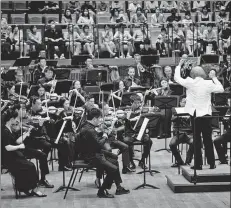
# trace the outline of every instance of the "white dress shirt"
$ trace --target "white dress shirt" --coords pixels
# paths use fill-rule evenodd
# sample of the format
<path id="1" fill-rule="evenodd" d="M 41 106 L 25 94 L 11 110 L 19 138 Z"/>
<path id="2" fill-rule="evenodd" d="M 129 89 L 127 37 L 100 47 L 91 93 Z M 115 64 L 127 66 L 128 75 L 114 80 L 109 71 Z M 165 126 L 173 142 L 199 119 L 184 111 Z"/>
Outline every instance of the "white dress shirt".
<path id="1" fill-rule="evenodd" d="M 211 93 L 220 93 L 224 92 L 224 89 L 222 85 L 218 80 L 216 77 L 211 80 L 204 80 L 204 79 L 200 77 L 196 77 L 195 79 L 188 77 L 185 79 L 182 78 L 180 73 L 181 67 L 177 66 L 175 70 L 174 80 L 181 85 L 186 88 L 186 98 L 185 113 L 188 113 L 193 116 L 195 111 L 196 111 L 196 117 L 201 117 L 206 115 L 210 115 L 212 114 Z"/>

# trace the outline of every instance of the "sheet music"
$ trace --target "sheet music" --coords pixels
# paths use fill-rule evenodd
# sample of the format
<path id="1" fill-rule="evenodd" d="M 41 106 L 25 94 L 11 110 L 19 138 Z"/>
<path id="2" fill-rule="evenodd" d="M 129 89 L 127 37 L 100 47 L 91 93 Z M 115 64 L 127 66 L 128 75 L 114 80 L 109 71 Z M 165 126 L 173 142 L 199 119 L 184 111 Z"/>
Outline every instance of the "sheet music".
<path id="1" fill-rule="evenodd" d="M 141 141 L 142 138 L 146 129 L 147 125 L 149 121 L 149 119 L 148 118 L 144 118 L 144 120 L 139 132 L 138 137 L 137 135 L 137 140 L 140 141 Z"/>
<path id="2" fill-rule="evenodd" d="M 175 109 L 178 115 L 179 114 L 186 114 L 185 109 L 184 107 L 177 107 L 179 108 L 175 108 Z"/>

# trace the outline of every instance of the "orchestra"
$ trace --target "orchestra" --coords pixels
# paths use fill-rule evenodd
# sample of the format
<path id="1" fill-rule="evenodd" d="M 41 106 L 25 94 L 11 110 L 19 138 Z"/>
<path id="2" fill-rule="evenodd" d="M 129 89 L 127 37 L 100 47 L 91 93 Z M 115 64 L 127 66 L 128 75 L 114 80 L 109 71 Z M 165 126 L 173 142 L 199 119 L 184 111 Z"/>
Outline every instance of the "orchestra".
<path id="1" fill-rule="evenodd" d="M 96 44 L 91 29 L 94 28 L 95 15 L 85 7 L 86 20 L 91 18 L 92 23 L 88 25 L 81 25 L 83 32 L 80 36 L 75 34 L 77 29 L 69 23 L 67 27 L 69 43 L 65 42 L 71 55 L 79 57 L 82 48 L 88 55 L 78 67 L 79 73 L 77 78 L 71 75 L 64 79 L 60 75 L 61 67 L 51 66 L 45 57 L 40 57 L 26 68 L 22 66 L 16 66 L 11 80 L 7 77 L 8 69 L 1 69 L 2 91 L 1 97 L 2 157 L 2 167 L 8 169 L 15 181 L 15 188 L 29 196 L 46 197 L 47 195 L 39 191 L 39 187 L 50 189 L 54 188 L 53 182 L 46 176 L 55 174 L 49 170 L 49 157 L 57 149 L 58 172 L 73 171 L 75 167 L 75 161 L 80 161 L 91 166 L 96 171 L 93 183 L 97 188 L 97 197 L 102 198 L 112 198 L 116 197 L 108 192 L 114 184 L 116 188 L 115 195 L 129 194 L 130 190 L 121 185 L 124 174 L 130 175 L 135 174 L 138 168 L 151 171 L 151 152 L 154 148 L 157 141 L 152 139 L 171 139 L 169 145 L 172 156 L 175 160 L 170 167 L 190 166 L 189 169 L 202 170 L 204 165 L 202 156 L 204 147 L 209 169 L 216 169 L 218 165 L 215 161 L 216 151 L 220 164 L 226 165 L 230 163 L 229 154 L 227 150 L 227 144 L 230 140 L 231 96 L 230 98 L 231 81 L 230 54 L 224 57 L 224 63 L 219 72 L 212 68 L 207 73 L 202 64 L 195 64 L 190 55 L 183 54 L 178 63 L 173 66 L 168 63 L 155 64 L 143 63 L 142 56 L 149 56 L 152 49 L 148 47 L 152 35 L 148 28 L 147 19 L 139 6 L 132 19 L 137 27 L 144 26 L 138 33 L 146 37 L 136 41 L 124 28 L 128 29 L 126 24 L 117 23 L 114 29 L 119 29 L 113 37 L 110 24 L 104 26 L 103 37 L 103 43 L 109 53 L 111 58 L 132 60 L 133 65 L 126 65 L 125 69 L 120 69 L 120 63 L 108 66 L 106 82 L 102 78 L 102 73 L 95 78 L 88 80 L 90 72 L 102 69 L 95 59 Z M 179 17 L 173 12 L 170 21 L 172 29 L 172 42 L 164 43 L 162 36 L 157 38 L 156 49 L 159 55 L 165 55 L 170 51 L 175 53 L 188 47 L 184 43 L 184 32 L 175 20 Z M 55 21 L 51 18 L 45 39 L 51 49 L 45 52 L 55 59 L 64 59 L 66 55 L 64 48 L 65 43 L 63 38 L 62 27 L 59 28 Z M 224 129 L 214 140 L 212 129 L 213 109 L 218 111 L 219 129 L 223 125 Z M 171 98 L 175 96 L 177 101 L 176 106 L 166 108 L 168 104 L 157 106 L 158 98 Z M 205 52 L 212 43 L 212 48 L 215 52 L 220 45 L 213 41 L 204 41 L 203 48 Z M 225 101 L 221 106 L 216 106 L 215 94 L 226 94 Z M 185 161 L 179 150 L 179 144 L 187 143 L 188 147 Z M 142 125 L 145 118 L 157 119 L 155 124 L 147 125 L 143 132 Z M 135 146 L 139 141 L 141 146 L 140 159 L 135 158 Z M 178 93 L 172 86 L 182 87 L 182 94 Z M 159 30 L 167 32 L 162 24 L 158 24 Z M 39 165 L 37 170 L 31 159 L 35 159 Z M 213 29 L 213 25 L 209 24 L 208 37 Z M 70 69 L 77 70 L 77 66 L 69 65 Z M 151 8 L 148 10 L 160 12 L 158 8 Z M 110 85 L 107 90 L 103 89 L 105 83 Z M 16 26 L 19 36 L 22 31 Z M 136 53 L 132 55 L 133 51 L 132 47 L 136 48 Z M 90 169 L 81 168 L 82 173 Z M 61 84 L 66 80 L 70 85 Z M 167 5 L 171 12 L 173 6 Z M 71 45 L 74 40 L 79 44 Z M 20 49 L 24 48 L 24 40 L 23 44 Z M 19 53 L 28 52 L 23 50 Z M 178 112 L 182 110 L 183 115 Z M 59 56 L 57 51 L 59 47 Z M 29 74 L 30 78 L 26 79 Z"/>

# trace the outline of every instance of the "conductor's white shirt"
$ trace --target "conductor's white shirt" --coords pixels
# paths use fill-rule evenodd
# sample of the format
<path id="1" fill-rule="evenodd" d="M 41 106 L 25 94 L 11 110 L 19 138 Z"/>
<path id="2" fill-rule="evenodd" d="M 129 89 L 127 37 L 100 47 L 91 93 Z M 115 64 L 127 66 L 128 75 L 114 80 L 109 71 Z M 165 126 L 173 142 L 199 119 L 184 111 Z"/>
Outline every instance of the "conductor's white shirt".
<path id="1" fill-rule="evenodd" d="M 188 77 L 185 79 L 182 78 L 180 73 L 181 67 L 177 66 L 175 70 L 174 80 L 181 85 L 186 88 L 186 101 L 185 110 L 184 108 L 185 113 L 188 113 L 193 116 L 195 111 L 196 111 L 196 117 L 201 117 L 205 115 L 210 115 L 212 114 L 211 93 L 220 93 L 224 92 L 224 89 L 222 85 L 216 77 L 211 80 L 204 80 L 204 79 L 200 77 L 196 77 L 195 79 Z"/>

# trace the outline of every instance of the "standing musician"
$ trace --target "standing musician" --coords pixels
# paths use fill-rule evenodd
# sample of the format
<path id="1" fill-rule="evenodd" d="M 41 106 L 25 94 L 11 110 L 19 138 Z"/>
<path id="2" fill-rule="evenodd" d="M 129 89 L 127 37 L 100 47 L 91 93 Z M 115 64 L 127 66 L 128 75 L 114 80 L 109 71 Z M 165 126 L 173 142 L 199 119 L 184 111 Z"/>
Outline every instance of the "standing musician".
<path id="1" fill-rule="evenodd" d="M 71 88 L 74 88 L 69 91 L 69 97 L 70 105 L 73 106 L 74 106 L 75 100 L 77 95 L 76 107 L 80 107 L 84 105 L 86 101 L 85 99 L 86 95 L 86 92 L 82 89 L 80 81 L 77 80 L 73 82 L 73 87 Z"/>
<path id="2" fill-rule="evenodd" d="M 135 78 L 135 68 L 133 67 L 129 67 L 128 70 L 128 77 L 125 77 L 124 81 L 125 89 L 128 90 L 131 88 L 129 87 L 136 87 L 141 85 L 141 83 L 139 79 Z"/>
<path id="3" fill-rule="evenodd" d="M 108 153 L 107 151 L 101 151 L 104 149 L 104 145 L 108 139 L 108 135 L 105 133 L 100 137 L 97 131 L 97 127 L 102 123 L 101 111 L 93 107 L 87 115 L 87 120 L 82 126 L 80 130 L 80 134 L 77 143 L 78 150 L 80 157 L 97 169 L 101 169 L 106 172 L 106 177 L 102 185 L 99 189 L 97 195 L 100 198 L 114 198 L 114 196 L 108 193 L 106 189 L 110 189 L 114 181 L 117 188 L 115 194 L 118 195 L 127 194 L 131 191 L 125 189 L 121 185 L 122 181 L 119 170 L 118 157 L 112 153 Z"/>
<path id="4" fill-rule="evenodd" d="M 128 120 L 125 127 L 125 136 L 123 141 L 127 144 L 129 145 L 129 153 L 131 164 L 131 169 L 135 169 L 136 168 L 135 164 L 133 160 L 133 150 L 132 145 L 133 143 L 136 139 L 136 132 L 132 129 L 131 128 L 131 122 L 137 121 L 142 112 L 139 112 L 143 109 L 141 109 L 142 103 L 141 97 L 137 94 L 131 96 L 132 104 L 131 108 L 132 112 L 131 116 L 130 117 L 130 123 Z M 142 141 L 144 144 L 144 151 L 142 155 L 141 159 L 138 165 L 144 169 L 146 168 L 145 164 L 145 160 L 148 156 L 150 152 L 150 150 L 152 146 L 152 141 L 147 134 L 145 134 L 142 139 Z"/>
<path id="5" fill-rule="evenodd" d="M 193 169 L 201 170 L 202 168 L 201 138 L 201 134 L 202 132 L 204 146 L 205 148 L 205 153 L 207 157 L 208 163 L 210 165 L 210 169 L 216 168 L 215 161 L 212 139 L 211 132 L 212 134 L 211 119 L 203 116 L 208 116 L 212 114 L 211 101 L 211 93 L 221 93 L 225 91 L 222 85 L 218 80 L 214 73 L 210 73 L 210 77 L 213 81 L 205 80 L 206 75 L 202 67 L 198 66 L 194 67 L 191 71 L 191 76 L 184 79 L 181 76 L 181 70 L 182 66 L 186 60 L 185 59 L 181 59 L 178 66 L 176 68 L 174 77 L 175 81 L 181 85 L 186 88 L 186 95 L 187 95 L 186 99 L 185 112 L 190 114 L 192 119 L 192 125 L 193 133 L 195 128 L 194 140 L 195 144 L 195 160 Z"/>
<path id="6" fill-rule="evenodd" d="M 25 144 L 17 142 L 19 140 L 15 136 L 14 132 L 18 130 L 20 121 L 18 119 L 18 113 L 15 111 L 7 110 L 5 115 L 4 120 L 5 125 L 2 130 L 2 160 L 3 164 L 7 167 L 10 173 L 14 176 L 15 180 L 15 188 L 20 191 L 25 193 L 28 196 L 46 197 L 46 195 L 42 193 L 37 189 L 38 177 L 35 166 L 32 162 L 28 161 L 25 156 L 23 151 L 25 148 Z"/>

